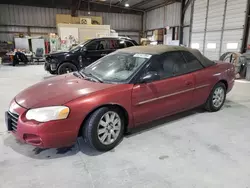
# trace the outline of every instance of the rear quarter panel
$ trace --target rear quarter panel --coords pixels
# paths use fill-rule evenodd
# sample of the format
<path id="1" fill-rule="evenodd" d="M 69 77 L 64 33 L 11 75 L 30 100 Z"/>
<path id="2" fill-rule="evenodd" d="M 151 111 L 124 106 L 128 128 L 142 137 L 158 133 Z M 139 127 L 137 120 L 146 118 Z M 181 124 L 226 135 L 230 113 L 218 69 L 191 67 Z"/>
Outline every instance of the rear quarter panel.
<path id="1" fill-rule="evenodd" d="M 199 106 L 205 103 L 209 96 L 212 90 L 217 83 L 221 81 L 226 82 L 228 86 L 228 91 L 230 91 L 232 87 L 232 83 L 234 83 L 234 74 L 232 74 L 232 70 L 233 68 L 231 64 L 222 62 L 216 62 L 216 64 L 212 66 L 208 67 L 196 72 L 194 72 L 195 78 L 195 85 L 194 100 L 193 107 Z"/>

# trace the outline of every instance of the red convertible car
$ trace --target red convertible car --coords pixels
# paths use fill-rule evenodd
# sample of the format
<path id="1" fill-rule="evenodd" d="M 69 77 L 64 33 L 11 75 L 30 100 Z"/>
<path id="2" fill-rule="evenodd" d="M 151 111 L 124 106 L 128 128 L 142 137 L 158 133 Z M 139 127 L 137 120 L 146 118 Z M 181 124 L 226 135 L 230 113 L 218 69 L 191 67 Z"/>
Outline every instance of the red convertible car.
<path id="1" fill-rule="evenodd" d="M 28 88 L 17 95 L 12 101 L 9 109 L 6 113 L 6 122 L 8 129 L 20 140 L 38 147 L 45 148 L 54 148 L 65 147 L 73 145 L 78 137 L 82 136 L 87 143 L 92 147 L 101 151 L 106 151 L 115 147 L 122 138 L 125 132 L 142 124 L 183 111 L 197 107 L 202 106 L 209 111 L 214 112 L 220 110 L 224 103 L 227 94 L 232 88 L 234 84 L 234 68 L 232 64 L 221 62 L 215 62 L 211 61 L 202 55 L 199 51 L 182 47 L 163 46 L 157 46 L 135 47 L 119 50 L 111 54 L 100 59 L 81 71 L 59 76 L 43 81 Z"/>

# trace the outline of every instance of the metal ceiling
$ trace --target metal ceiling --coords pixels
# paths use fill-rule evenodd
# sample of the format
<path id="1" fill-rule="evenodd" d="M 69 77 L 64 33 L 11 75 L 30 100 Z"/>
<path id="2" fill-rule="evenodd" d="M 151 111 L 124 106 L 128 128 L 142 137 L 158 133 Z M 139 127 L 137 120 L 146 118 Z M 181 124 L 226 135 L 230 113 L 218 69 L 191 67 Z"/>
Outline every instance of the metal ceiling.
<path id="1" fill-rule="evenodd" d="M 181 0 L 82 0 L 82 2 L 88 2 L 105 4 L 111 6 L 118 6 L 122 8 L 133 9 L 137 9 L 145 11 L 152 8 L 156 6 L 158 6 L 175 2 L 181 2 Z M 125 4 L 129 4 L 129 8 L 125 7 Z"/>
<path id="2" fill-rule="evenodd" d="M 54 8 L 70 8 L 71 10 L 72 15 L 76 15 L 78 10 L 90 11 L 103 12 L 130 13 L 133 14 L 141 14 L 145 11 L 146 11 L 175 2 L 179 2 L 182 0 L 40 0 L 36 1 L 32 0 L 1 0 L 1 4 L 6 4 L 22 5 L 33 6 L 45 7 Z M 129 7 L 125 7 L 125 4 L 129 4 Z"/>

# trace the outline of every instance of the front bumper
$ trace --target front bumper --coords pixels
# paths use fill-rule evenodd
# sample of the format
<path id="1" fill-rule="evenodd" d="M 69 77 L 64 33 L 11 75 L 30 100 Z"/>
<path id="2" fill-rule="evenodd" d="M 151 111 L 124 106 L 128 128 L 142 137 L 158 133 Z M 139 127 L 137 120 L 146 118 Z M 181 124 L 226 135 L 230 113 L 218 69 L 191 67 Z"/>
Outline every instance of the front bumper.
<path id="1" fill-rule="evenodd" d="M 49 71 L 50 72 L 51 71 L 49 63 L 46 61 L 44 65 L 44 67 L 45 71 Z"/>
<path id="2" fill-rule="evenodd" d="M 57 121 L 52 121 L 44 123 L 41 123 L 33 121 L 26 121 L 25 115 L 28 110 L 18 105 L 17 104 L 14 110 L 15 117 L 13 116 L 13 112 L 6 112 L 6 123 L 8 131 L 12 132 L 15 137 L 22 142 L 41 148 L 57 148 L 66 147 L 70 146 L 74 144 L 78 135 L 77 129 L 73 126 L 74 120 L 69 119 Z"/>
<path id="3" fill-rule="evenodd" d="M 46 71 L 53 72 L 57 70 L 57 67 L 58 65 L 54 63 L 49 63 L 47 60 L 44 65 L 44 68 Z"/>

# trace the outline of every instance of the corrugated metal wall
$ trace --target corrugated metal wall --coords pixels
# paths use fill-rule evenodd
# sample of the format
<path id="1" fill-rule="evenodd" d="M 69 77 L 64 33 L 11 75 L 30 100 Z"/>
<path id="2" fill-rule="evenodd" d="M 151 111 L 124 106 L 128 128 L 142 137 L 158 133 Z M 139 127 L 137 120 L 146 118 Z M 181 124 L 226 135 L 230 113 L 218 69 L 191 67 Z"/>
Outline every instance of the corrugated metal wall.
<path id="1" fill-rule="evenodd" d="M 190 25 L 191 17 L 191 4 L 190 4 L 187 9 L 185 13 L 184 20 L 184 26 L 189 25 Z"/>
<path id="2" fill-rule="evenodd" d="M 167 26 L 179 26 L 180 24 L 180 19 L 181 3 L 174 3 L 169 5 L 155 9 L 145 13 L 146 25 L 146 30 L 151 30 L 161 28 L 163 28 Z"/>
<path id="3" fill-rule="evenodd" d="M 228 51 L 240 51 L 241 46 L 242 42 L 243 34 L 247 4 L 247 0 L 195 0 L 194 4 L 193 23 L 192 27 L 191 46 L 192 46 L 197 48 L 208 57 L 215 60 L 218 60 L 220 56 L 224 53 Z M 229 47 L 233 45 L 235 47 Z"/>
<path id="4" fill-rule="evenodd" d="M 51 8 L 35 7 L 27 6 L 7 5 L 0 5 L 0 9 L 1 15 L 0 20 L 0 24 L 9 25 L 18 25 L 31 26 L 29 25 L 36 26 L 40 26 L 55 27 L 56 25 L 55 15 L 58 14 L 70 14 L 70 10 L 64 9 L 55 9 Z"/>
<path id="5" fill-rule="evenodd" d="M 113 29 L 120 30 L 127 30 L 125 31 L 132 30 L 141 31 L 142 29 L 142 16 L 138 15 L 128 14 L 110 13 L 96 12 L 91 12 L 91 16 L 101 16 L 103 19 L 103 23 L 106 25 L 111 25 L 112 30 Z M 89 12 L 79 11 L 79 15 L 77 16 L 89 16 L 88 13 Z"/>
<path id="6" fill-rule="evenodd" d="M 159 28 L 163 28 L 164 27 L 164 23 L 165 15 L 164 17 L 165 11 L 165 7 L 160 7 L 162 8 L 155 9 L 151 11 L 145 13 L 146 15 L 146 30 L 151 30 Z"/>
<path id="7" fill-rule="evenodd" d="M 27 27 L 18 27 L 14 26 L 14 25 L 27 26 L 33 26 L 30 28 L 30 32 L 41 33 L 45 33 L 56 32 L 56 14 L 70 14 L 70 10 L 66 9 L 45 8 L 41 7 L 21 6 L 8 5 L 4 5 L 0 4 L 0 31 L 6 31 L 27 32 Z M 133 32 L 138 30 L 138 35 L 142 28 L 142 18 L 140 15 L 124 14 L 113 13 L 97 12 L 91 12 L 91 16 L 103 16 L 103 23 L 107 25 L 111 25 L 112 29 L 125 31 L 129 32 L 130 30 Z M 0 40 L 13 40 L 14 33 L 6 33 L 0 32 Z M 79 11 L 79 16 L 84 16 L 88 15 L 87 12 Z M 1 25 L 13 25 L 13 26 L 8 26 L 1 27 Z"/>
<path id="8" fill-rule="evenodd" d="M 167 5 L 165 9 L 165 17 L 166 15 L 165 24 L 167 26 L 179 26 L 180 24 L 181 3 L 172 3 L 174 4 Z"/>

